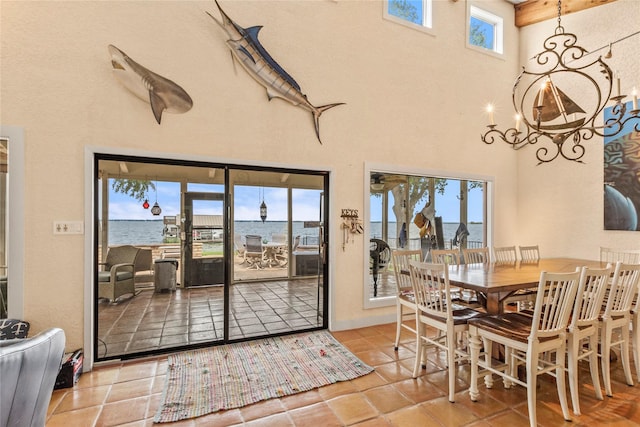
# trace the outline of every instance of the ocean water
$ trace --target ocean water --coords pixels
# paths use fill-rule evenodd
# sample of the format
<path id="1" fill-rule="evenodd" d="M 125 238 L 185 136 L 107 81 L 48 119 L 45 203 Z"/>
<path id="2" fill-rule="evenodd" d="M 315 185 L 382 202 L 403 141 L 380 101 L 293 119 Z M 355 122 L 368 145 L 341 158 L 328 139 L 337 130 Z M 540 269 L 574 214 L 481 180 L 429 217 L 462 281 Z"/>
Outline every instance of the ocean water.
<path id="1" fill-rule="evenodd" d="M 109 220 L 109 245 L 116 245 L 127 244 L 144 245 L 163 244 L 163 231 L 164 225 L 162 220 Z M 263 223 L 259 221 L 236 221 L 235 226 L 236 233 L 243 235 L 250 234 L 258 234 L 267 239 L 271 238 L 272 234 L 286 234 L 287 228 L 287 221 L 267 221 Z M 317 242 L 318 228 L 305 228 L 305 222 L 295 221 L 292 225 L 293 236 L 301 235 L 301 243 L 313 244 Z M 467 226 L 470 233 L 467 241 L 482 241 L 483 232 L 481 223 L 472 223 Z M 443 231 L 445 242 L 452 240 L 458 227 L 459 223 L 443 223 Z M 396 245 L 396 223 L 389 223 L 389 241 L 392 247 Z M 380 238 L 382 226 L 380 222 L 372 222 L 371 227 L 371 236 Z M 419 230 L 411 223 L 410 228 L 410 237 L 417 237 Z"/>

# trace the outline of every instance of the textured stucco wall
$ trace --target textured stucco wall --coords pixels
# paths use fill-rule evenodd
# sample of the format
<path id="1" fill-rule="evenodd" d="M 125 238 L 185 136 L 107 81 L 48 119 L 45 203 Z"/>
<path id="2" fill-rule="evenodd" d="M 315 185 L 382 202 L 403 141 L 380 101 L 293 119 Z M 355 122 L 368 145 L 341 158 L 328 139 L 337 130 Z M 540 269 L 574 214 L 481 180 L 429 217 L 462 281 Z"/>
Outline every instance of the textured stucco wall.
<path id="1" fill-rule="evenodd" d="M 518 204 L 516 153 L 503 146 L 482 144 L 479 137 L 486 124 L 483 106 L 490 101 L 502 106 L 498 113 L 508 115 L 512 82 L 518 71 L 518 31 L 513 25 L 513 6 L 502 0 L 475 2 L 505 18 L 505 56 L 499 59 L 465 48 L 466 2 L 434 1 L 434 36 L 411 30 L 383 19 L 380 1 L 222 1 L 227 13 L 243 26 L 264 25 L 259 38 L 273 56 L 300 84 L 312 103 L 319 105 L 334 102 L 347 103 L 324 114 L 321 120 L 322 146 L 316 141 L 309 113 L 278 100 L 268 102 L 264 90 L 240 69 L 236 75 L 222 33 L 204 12 L 217 13 L 213 2 L 167 1 L 67 1 L 1 1 L 0 6 L 0 123 L 25 128 L 25 316 L 38 330 L 55 325 L 66 329 L 69 349 L 82 346 L 84 329 L 90 324 L 84 313 L 84 275 L 91 258 L 85 251 L 85 236 L 59 236 L 51 234 L 54 220 L 83 220 L 85 213 L 85 147 L 197 159 L 218 159 L 301 167 L 327 167 L 333 170 L 331 220 L 338 223 L 341 208 L 363 209 L 364 162 L 395 165 L 413 170 L 461 172 L 495 177 L 495 244 L 521 243 L 517 236 L 523 224 Z M 339 228 L 334 226 L 331 251 L 333 327 L 343 328 L 393 319 L 394 307 L 363 309 L 364 239 L 341 251 Z M 140 63 L 180 84 L 194 99 L 194 109 L 183 115 L 166 114 L 158 127 L 147 104 L 128 93 L 111 73 L 107 44 L 114 44 Z M 549 169 L 536 169 L 537 174 L 546 175 Z M 525 178 L 520 190 L 529 186 Z"/>

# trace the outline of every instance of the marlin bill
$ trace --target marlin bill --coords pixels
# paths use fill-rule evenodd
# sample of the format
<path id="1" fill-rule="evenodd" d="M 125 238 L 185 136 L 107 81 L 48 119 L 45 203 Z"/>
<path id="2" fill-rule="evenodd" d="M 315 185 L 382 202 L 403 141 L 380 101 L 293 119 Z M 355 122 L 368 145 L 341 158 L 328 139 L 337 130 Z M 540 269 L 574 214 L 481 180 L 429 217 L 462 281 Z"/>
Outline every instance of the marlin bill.
<path id="1" fill-rule="evenodd" d="M 207 13 L 226 33 L 228 37 L 226 44 L 230 48 L 233 58 L 238 61 L 250 76 L 266 89 L 269 100 L 276 98 L 281 98 L 296 106 L 311 112 L 314 122 L 316 135 L 320 144 L 319 118 L 324 111 L 345 103 L 336 103 L 319 106 L 312 105 L 308 100 L 306 95 L 302 93 L 299 85 L 269 54 L 258 39 L 258 34 L 262 26 L 255 26 L 247 28 L 243 28 L 235 22 L 225 13 L 216 0 L 216 4 L 221 15 L 221 22 L 209 13 Z"/>

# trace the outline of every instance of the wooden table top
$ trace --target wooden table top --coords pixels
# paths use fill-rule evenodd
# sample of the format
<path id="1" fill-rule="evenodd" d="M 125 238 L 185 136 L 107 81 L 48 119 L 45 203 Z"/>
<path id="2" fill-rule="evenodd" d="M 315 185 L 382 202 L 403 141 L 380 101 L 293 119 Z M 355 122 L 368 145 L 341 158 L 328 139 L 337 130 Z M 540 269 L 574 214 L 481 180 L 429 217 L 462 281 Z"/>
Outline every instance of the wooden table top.
<path id="1" fill-rule="evenodd" d="M 487 294 L 494 293 L 509 292 L 538 286 L 541 271 L 554 272 L 573 272 L 578 267 L 585 266 L 593 268 L 605 268 L 607 263 L 598 261 L 572 258 L 545 258 L 537 262 L 527 263 L 518 262 L 514 264 L 476 264 L 456 266 L 449 266 L 449 278 L 451 285 L 473 290 Z"/>

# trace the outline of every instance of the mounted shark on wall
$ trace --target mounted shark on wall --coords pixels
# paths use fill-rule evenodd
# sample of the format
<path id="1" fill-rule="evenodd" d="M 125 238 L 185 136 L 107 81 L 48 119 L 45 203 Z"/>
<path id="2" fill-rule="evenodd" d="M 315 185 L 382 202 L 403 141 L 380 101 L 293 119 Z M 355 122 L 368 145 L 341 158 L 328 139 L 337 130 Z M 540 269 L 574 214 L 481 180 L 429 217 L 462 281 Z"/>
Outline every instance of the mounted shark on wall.
<path id="1" fill-rule="evenodd" d="M 162 114 L 165 110 L 170 113 L 183 113 L 188 111 L 192 108 L 193 104 L 192 100 L 185 90 L 172 81 L 161 76 L 151 71 L 134 61 L 122 51 L 113 45 L 109 45 L 108 49 L 111 55 L 111 61 L 114 73 L 120 82 L 129 90 L 141 99 L 149 102 L 156 121 L 160 125 Z"/>
<path id="2" fill-rule="evenodd" d="M 306 95 L 302 93 L 299 85 L 269 54 L 258 39 L 258 34 L 262 26 L 243 28 L 232 20 L 222 9 L 216 0 L 216 4 L 223 20 L 219 22 L 212 14 L 207 13 L 227 34 L 229 38 L 226 42 L 232 53 L 232 57 L 238 61 L 251 77 L 266 89 L 269 100 L 276 98 L 284 99 L 294 105 L 311 112 L 314 122 L 316 135 L 320 144 L 319 119 L 324 111 L 345 103 L 336 103 L 320 106 L 314 106 L 308 100 Z"/>

